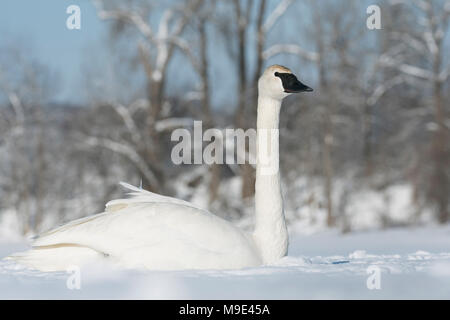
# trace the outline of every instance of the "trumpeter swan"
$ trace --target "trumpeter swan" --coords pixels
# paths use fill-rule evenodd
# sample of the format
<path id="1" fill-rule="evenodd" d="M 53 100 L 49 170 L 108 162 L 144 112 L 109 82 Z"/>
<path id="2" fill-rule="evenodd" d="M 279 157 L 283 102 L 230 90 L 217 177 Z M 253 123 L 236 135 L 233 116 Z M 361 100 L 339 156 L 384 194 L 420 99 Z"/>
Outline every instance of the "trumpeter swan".
<path id="1" fill-rule="evenodd" d="M 164 270 L 197 269 L 232 269 L 269 264 L 286 255 L 288 247 L 288 236 L 284 215 L 279 173 L 278 136 L 279 116 L 282 100 L 293 93 L 313 90 L 300 82 L 288 69 L 277 64 L 266 69 L 258 81 L 257 152 L 255 195 L 255 226 L 253 234 L 247 234 L 229 222 L 186 201 L 159 195 L 130 186 L 132 198 L 115 200 L 107 203 L 105 212 L 73 221 L 40 235 L 34 242 L 31 250 L 7 257 L 31 268 L 46 271 L 62 271 L 73 265 L 80 265 L 94 258 L 106 259 L 127 268 L 140 268 Z"/>

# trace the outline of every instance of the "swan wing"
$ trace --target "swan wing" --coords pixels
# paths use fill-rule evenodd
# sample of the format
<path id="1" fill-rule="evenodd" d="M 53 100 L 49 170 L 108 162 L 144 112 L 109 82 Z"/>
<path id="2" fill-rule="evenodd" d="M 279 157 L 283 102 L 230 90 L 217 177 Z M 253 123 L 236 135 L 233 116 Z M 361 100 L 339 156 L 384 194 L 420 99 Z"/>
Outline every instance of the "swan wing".
<path id="1" fill-rule="evenodd" d="M 171 197 L 161 195 L 136 187 L 124 182 L 120 182 L 120 185 L 129 190 L 128 194 L 129 198 L 123 199 L 116 199 L 108 202 L 105 207 L 105 212 L 74 220 L 70 222 L 41 234 L 37 236 L 33 246 L 44 246 L 49 245 L 46 240 L 53 238 L 52 235 L 57 234 L 64 234 L 65 231 L 68 231 L 92 221 L 91 225 L 94 225 L 100 222 L 95 220 L 104 221 L 103 216 L 109 213 L 120 211 L 125 213 L 132 210 L 133 207 L 139 205 L 147 205 L 150 211 L 153 204 L 174 204 L 178 205 L 182 208 L 194 208 L 207 214 L 211 214 L 209 212 L 187 201 Z M 123 210 L 128 208 L 131 210 Z"/>
<path id="2" fill-rule="evenodd" d="M 207 211 L 178 203 L 162 202 L 149 202 L 145 203 L 133 203 L 122 209 L 77 220 L 48 232 L 37 238 L 33 244 L 34 249 L 70 247 L 79 247 L 88 248 L 120 263 L 128 267 L 143 267 L 153 269 L 196 269 L 237 268 L 257 265 L 261 263 L 258 253 L 250 237 L 230 223 L 212 214 Z"/>
<path id="3" fill-rule="evenodd" d="M 124 182 L 120 182 L 120 185 L 131 191 L 127 195 L 130 197 L 126 199 L 116 199 L 108 202 L 105 207 L 105 212 L 103 213 L 92 215 L 78 219 L 72 221 L 43 233 L 36 237 L 36 238 L 41 240 L 45 237 L 50 235 L 56 233 L 66 230 L 78 225 L 83 224 L 92 220 L 97 219 L 108 212 L 112 212 L 117 211 L 123 209 L 132 204 L 147 203 L 178 203 L 184 205 L 188 205 L 195 206 L 189 202 L 170 197 L 159 195 L 131 185 Z"/>

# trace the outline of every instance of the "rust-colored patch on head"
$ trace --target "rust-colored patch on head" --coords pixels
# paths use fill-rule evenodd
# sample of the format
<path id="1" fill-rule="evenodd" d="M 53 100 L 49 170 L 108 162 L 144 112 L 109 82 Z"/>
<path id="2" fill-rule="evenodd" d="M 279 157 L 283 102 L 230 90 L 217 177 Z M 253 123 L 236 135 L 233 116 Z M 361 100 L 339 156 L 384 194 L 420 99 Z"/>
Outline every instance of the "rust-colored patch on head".
<path id="1" fill-rule="evenodd" d="M 272 71 L 277 72 L 292 73 L 291 70 L 283 66 L 279 65 L 272 65 L 269 69 Z"/>

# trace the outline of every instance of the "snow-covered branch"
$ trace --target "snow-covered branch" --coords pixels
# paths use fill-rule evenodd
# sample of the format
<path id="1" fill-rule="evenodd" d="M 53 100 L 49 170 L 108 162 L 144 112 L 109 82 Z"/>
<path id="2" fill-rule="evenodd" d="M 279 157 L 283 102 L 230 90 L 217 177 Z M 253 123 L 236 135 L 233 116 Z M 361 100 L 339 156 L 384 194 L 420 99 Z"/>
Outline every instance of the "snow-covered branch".
<path id="1" fill-rule="evenodd" d="M 267 49 L 263 52 L 263 56 L 266 60 L 279 54 L 285 53 L 290 54 L 298 55 L 299 56 L 310 61 L 314 61 L 315 62 L 319 60 L 319 56 L 317 53 L 308 51 L 304 49 L 298 45 L 294 44 L 276 44 Z"/>
<path id="2" fill-rule="evenodd" d="M 111 140 L 112 139 L 94 137 L 90 136 L 79 136 L 80 143 L 81 147 L 89 146 L 90 147 L 101 147 L 123 156 L 127 158 L 134 163 L 148 181 L 154 186 L 158 186 L 158 181 L 155 176 L 151 169 L 147 166 L 146 162 L 135 150 L 132 146 L 130 146 L 123 142 L 119 142 Z"/>
<path id="3" fill-rule="evenodd" d="M 427 80 L 431 80 L 434 78 L 433 73 L 425 69 L 415 66 L 403 63 L 386 55 L 384 55 L 380 58 L 379 62 L 381 65 L 391 67 L 396 69 L 407 75 Z"/>
<path id="4" fill-rule="evenodd" d="M 133 24 L 147 39 L 153 41 L 154 37 L 152 29 L 149 24 L 145 21 L 141 15 L 135 12 L 131 11 L 118 9 L 116 10 L 108 10 L 104 9 L 103 0 L 94 0 L 94 4 L 96 7 L 99 18 L 103 20 L 113 19 L 126 21 Z"/>
<path id="5" fill-rule="evenodd" d="M 8 98 L 15 113 L 16 117 L 17 124 L 20 125 L 24 123 L 25 119 L 25 117 L 22 103 L 19 97 L 16 93 L 12 92 L 8 93 Z"/>
<path id="6" fill-rule="evenodd" d="M 150 78 L 157 82 L 162 81 L 164 70 L 167 65 L 170 58 L 172 47 L 174 45 L 178 46 L 186 52 L 188 47 L 180 37 L 188 21 L 188 19 L 195 11 L 195 9 L 202 1 L 190 1 L 185 8 L 180 8 L 181 15 L 175 15 L 175 10 L 171 8 L 166 9 L 162 14 L 155 33 L 148 22 L 139 14 L 133 11 L 124 9 L 106 10 L 104 8 L 102 0 L 94 0 L 98 12 L 98 16 L 102 19 L 113 19 L 122 20 L 130 23 L 135 26 L 138 30 L 150 43 L 156 47 L 156 52 Z"/>
<path id="7" fill-rule="evenodd" d="M 189 59 L 194 69 L 195 69 L 199 74 L 201 69 L 200 62 L 197 56 L 193 53 L 191 49 L 191 45 L 185 40 L 179 37 L 174 37 L 169 40 L 173 43 L 173 44 L 177 46 L 177 48 L 181 50 L 185 56 Z"/>
<path id="8" fill-rule="evenodd" d="M 137 145 L 141 144 L 144 140 L 140 134 L 139 130 L 131 114 L 130 115 L 130 110 L 121 104 L 113 102 L 109 104 L 122 119 L 129 133 L 133 142 Z"/>
<path id="9" fill-rule="evenodd" d="M 168 118 L 166 119 L 160 120 L 156 122 L 155 126 L 155 130 L 159 132 L 165 132 L 173 130 L 178 128 L 191 127 L 193 126 L 194 120 L 191 118 Z"/>
<path id="10" fill-rule="evenodd" d="M 437 44 L 435 36 L 431 30 L 428 30 L 423 33 L 423 37 L 429 51 L 433 56 L 438 54 L 439 53 L 439 49 Z"/>
<path id="11" fill-rule="evenodd" d="M 280 17 L 284 15 L 284 14 L 292 3 L 295 1 L 293 0 L 283 0 L 279 2 L 279 3 L 272 13 L 269 16 L 265 22 L 262 28 L 263 32 L 266 33 L 272 28 L 279 19 Z"/>
<path id="12" fill-rule="evenodd" d="M 366 104 L 370 106 L 374 106 L 378 101 L 387 91 L 391 89 L 395 86 L 400 84 L 404 82 L 404 80 L 403 76 L 397 76 L 392 79 L 384 82 L 377 86 L 370 97 L 367 99 Z"/>
<path id="13" fill-rule="evenodd" d="M 23 105 L 21 100 L 17 93 L 10 89 L 6 80 L 2 78 L 2 74 L 0 72 L 0 87 L 7 97 L 14 111 L 16 119 L 16 125 L 20 125 L 24 123 L 25 119 L 25 114 Z"/>
<path id="14" fill-rule="evenodd" d="M 393 40 L 403 41 L 405 44 L 409 46 L 413 49 L 420 53 L 424 54 L 428 53 L 427 49 L 428 49 L 426 45 L 421 41 L 412 36 L 412 35 L 393 31 L 392 33 L 391 31 L 391 36 Z"/>
<path id="15" fill-rule="evenodd" d="M 185 8 L 180 8 L 181 15 L 174 18 L 174 11 L 170 8 L 165 10 L 163 14 L 158 27 L 156 43 L 157 51 L 155 66 L 153 77 L 154 81 L 160 81 L 163 75 L 163 71 L 167 64 L 171 54 L 172 46 L 175 45 L 183 50 L 185 53 L 190 54 L 190 50 L 188 50 L 188 46 L 184 40 L 180 36 L 187 24 L 190 18 L 194 13 L 196 8 L 201 4 L 201 1 L 198 0 L 194 1 L 190 1 Z M 174 26 L 171 29 L 170 26 Z"/>

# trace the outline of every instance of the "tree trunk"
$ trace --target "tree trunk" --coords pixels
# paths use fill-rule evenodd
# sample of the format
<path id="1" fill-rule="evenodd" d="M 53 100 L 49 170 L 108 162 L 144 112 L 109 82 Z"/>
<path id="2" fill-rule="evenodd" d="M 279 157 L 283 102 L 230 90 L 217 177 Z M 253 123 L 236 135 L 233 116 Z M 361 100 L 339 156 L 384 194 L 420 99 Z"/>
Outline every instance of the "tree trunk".
<path id="1" fill-rule="evenodd" d="M 443 224 L 447 223 L 450 217 L 449 210 L 450 184 L 448 172 L 448 167 L 450 162 L 449 149 L 449 141 L 448 132 L 444 121 L 445 117 L 442 88 L 442 84 L 437 78 L 434 82 L 433 95 L 434 111 L 435 121 L 438 127 L 433 136 L 432 149 L 433 173 L 432 172 L 431 189 L 432 197 L 436 204 L 438 221 Z M 439 66 L 435 66 L 435 70 L 440 70 Z"/>
<path id="2" fill-rule="evenodd" d="M 331 227 L 334 226 L 333 203 L 333 179 L 332 156 L 331 154 L 332 152 L 333 137 L 332 133 L 331 122 L 328 115 L 326 115 L 324 121 L 325 121 L 323 141 L 323 148 L 322 153 L 323 157 L 322 161 L 323 161 L 324 176 L 325 182 L 325 196 L 327 205 L 327 226 Z"/>
<path id="3" fill-rule="evenodd" d="M 238 100 L 238 105 L 235 116 L 235 121 L 236 127 L 245 130 L 248 128 L 246 109 L 246 102 L 248 95 L 247 68 L 246 55 L 246 35 L 249 15 L 251 8 L 251 1 L 248 2 L 246 11 L 244 13 L 241 9 L 239 1 L 234 1 L 235 11 L 238 28 L 238 62 L 237 66 L 238 80 L 237 84 Z M 253 196 L 255 191 L 255 176 L 253 168 L 247 161 L 245 164 L 241 165 L 241 172 L 242 184 L 241 195 L 243 199 L 249 198 Z M 246 151 L 249 151 L 248 146 L 246 142 L 245 147 Z M 243 21 L 245 18 L 245 24 Z"/>
<path id="4" fill-rule="evenodd" d="M 200 75 L 202 83 L 202 107 L 205 130 L 215 127 L 211 112 L 209 70 L 208 47 L 208 37 L 206 28 L 207 18 L 201 17 L 199 22 L 198 29 L 200 40 Z M 209 195 L 208 204 L 212 205 L 217 198 L 220 184 L 221 172 L 221 166 L 218 164 L 212 164 L 209 168 L 209 178 L 208 185 Z"/>

